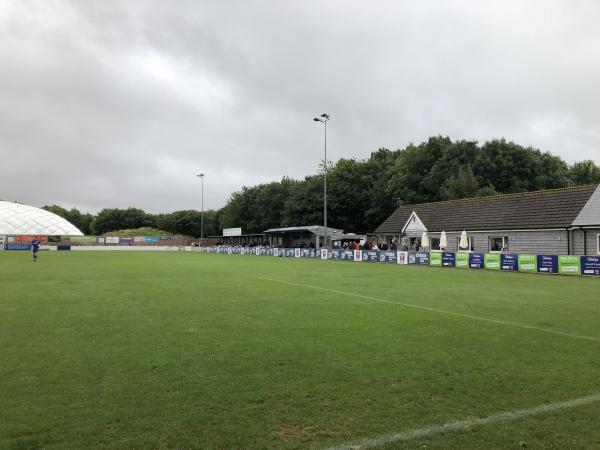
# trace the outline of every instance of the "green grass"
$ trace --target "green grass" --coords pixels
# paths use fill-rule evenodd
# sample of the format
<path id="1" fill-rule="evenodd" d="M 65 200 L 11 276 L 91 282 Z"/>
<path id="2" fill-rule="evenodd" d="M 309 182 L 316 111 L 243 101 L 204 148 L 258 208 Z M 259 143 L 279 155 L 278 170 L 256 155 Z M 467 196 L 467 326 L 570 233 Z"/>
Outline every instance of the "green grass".
<path id="1" fill-rule="evenodd" d="M 468 270 L 248 256 L 181 253 L 45 252 L 35 265 L 26 252 L 0 252 L 0 449 L 161 448 L 323 448 L 383 434 L 494 414 L 600 393 L 600 342 L 547 333 L 544 329 L 600 338 L 600 279 L 518 274 Z M 383 448 L 522 448 L 600 448 L 600 403 L 595 404 L 391 444 Z M 481 321 L 321 290 L 268 281 L 274 279 L 475 316 L 533 326 L 542 330 Z"/>

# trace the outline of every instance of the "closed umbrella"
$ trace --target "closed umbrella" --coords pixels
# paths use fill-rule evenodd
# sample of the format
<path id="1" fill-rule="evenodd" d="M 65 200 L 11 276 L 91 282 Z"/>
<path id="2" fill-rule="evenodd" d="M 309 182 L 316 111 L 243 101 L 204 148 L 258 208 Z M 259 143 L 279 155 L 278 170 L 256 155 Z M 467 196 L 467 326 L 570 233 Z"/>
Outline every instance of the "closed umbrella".
<path id="1" fill-rule="evenodd" d="M 469 245 L 466 231 L 464 229 L 463 231 L 460 238 L 459 245 L 460 249 L 468 249 Z"/>
<path id="2" fill-rule="evenodd" d="M 440 249 L 445 250 L 448 246 L 447 241 L 447 237 L 445 231 L 442 231 L 440 238 Z"/>
<path id="3" fill-rule="evenodd" d="M 428 237 L 426 232 L 424 232 L 422 233 L 421 242 L 421 246 L 424 248 L 428 248 L 429 246 L 429 242 Z"/>

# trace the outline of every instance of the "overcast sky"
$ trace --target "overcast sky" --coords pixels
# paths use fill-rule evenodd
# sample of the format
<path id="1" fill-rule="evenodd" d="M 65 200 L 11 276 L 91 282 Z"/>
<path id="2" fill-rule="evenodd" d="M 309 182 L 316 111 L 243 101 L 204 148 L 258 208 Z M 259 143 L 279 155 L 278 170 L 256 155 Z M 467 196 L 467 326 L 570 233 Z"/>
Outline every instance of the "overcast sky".
<path id="1" fill-rule="evenodd" d="M 559 155 L 569 162 L 585 159 L 600 161 L 600 1 L 352 1 L 104 0 L 100 1 L 0 0 L 0 198 L 39 206 L 54 203 L 93 212 L 103 207 L 138 207 L 154 212 L 200 208 L 200 181 L 193 174 L 205 172 L 205 208 L 220 208 L 240 186 L 315 173 L 323 151 L 323 129 L 312 117 L 326 111 L 332 116 L 328 126 L 328 157 L 364 158 L 380 147 L 395 149 L 441 134 L 456 139 L 486 140 L 501 137 Z"/>

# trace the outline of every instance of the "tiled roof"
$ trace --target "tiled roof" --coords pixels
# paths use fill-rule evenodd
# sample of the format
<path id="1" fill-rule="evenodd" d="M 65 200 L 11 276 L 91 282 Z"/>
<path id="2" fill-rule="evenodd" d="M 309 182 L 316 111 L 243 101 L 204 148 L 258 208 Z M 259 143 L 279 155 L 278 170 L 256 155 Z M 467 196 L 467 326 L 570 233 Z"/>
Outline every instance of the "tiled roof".
<path id="1" fill-rule="evenodd" d="M 594 185 L 540 191 L 428 203 L 401 206 L 395 211 L 374 231 L 378 234 L 399 234 L 414 210 L 429 231 L 460 231 L 538 229 L 565 228 L 570 226 L 598 187 Z"/>

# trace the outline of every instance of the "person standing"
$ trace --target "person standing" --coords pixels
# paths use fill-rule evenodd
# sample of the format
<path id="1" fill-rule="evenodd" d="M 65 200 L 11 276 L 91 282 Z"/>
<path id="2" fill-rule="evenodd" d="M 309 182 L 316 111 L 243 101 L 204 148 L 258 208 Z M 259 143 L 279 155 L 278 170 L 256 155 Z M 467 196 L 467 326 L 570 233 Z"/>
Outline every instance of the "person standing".
<path id="1" fill-rule="evenodd" d="M 30 243 L 31 244 L 31 248 L 33 259 L 34 262 L 38 261 L 37 260 L 38 255 L 41 242 L 36 236 Z"/>

